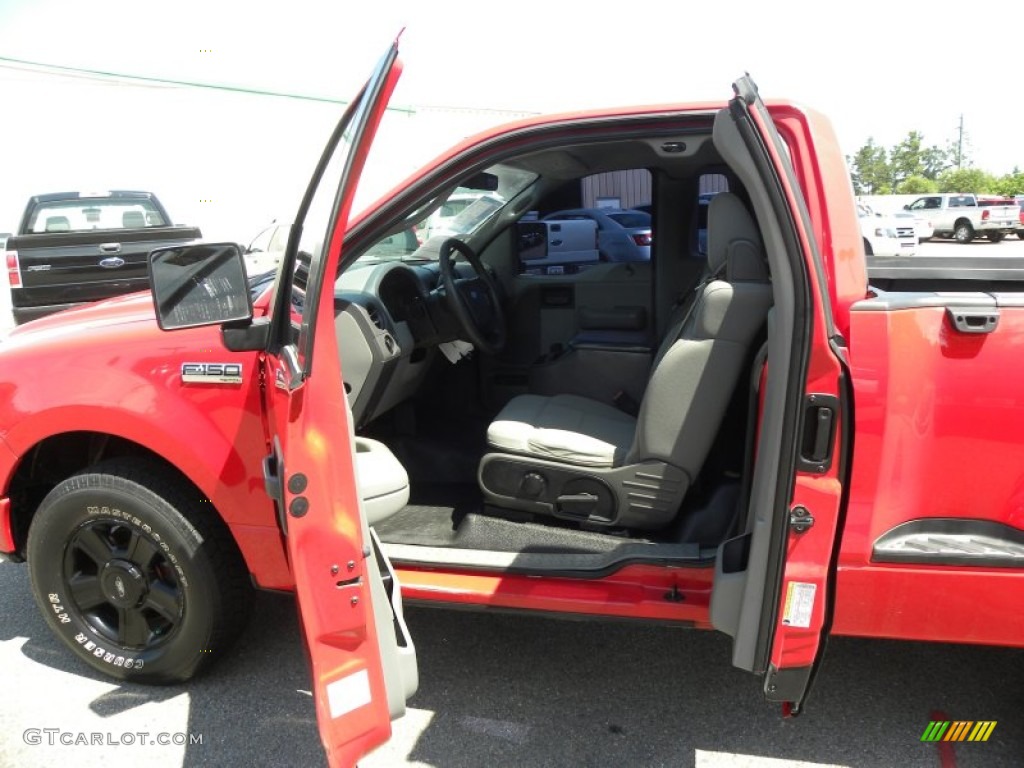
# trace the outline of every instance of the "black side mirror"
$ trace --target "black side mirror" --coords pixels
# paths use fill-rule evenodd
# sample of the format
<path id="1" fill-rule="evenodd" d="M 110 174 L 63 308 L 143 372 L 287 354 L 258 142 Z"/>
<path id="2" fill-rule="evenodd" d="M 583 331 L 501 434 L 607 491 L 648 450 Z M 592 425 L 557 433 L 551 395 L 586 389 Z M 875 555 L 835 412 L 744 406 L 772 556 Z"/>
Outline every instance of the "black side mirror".
<path id="1" fill-rule="evenodd" d="M 153 250 L 149 256 L 149 276 L 159 328 L 168 330 L 224 324 L 252 320 L 252 307 L 243 257 L 237 243 L 204 243 Z"/>

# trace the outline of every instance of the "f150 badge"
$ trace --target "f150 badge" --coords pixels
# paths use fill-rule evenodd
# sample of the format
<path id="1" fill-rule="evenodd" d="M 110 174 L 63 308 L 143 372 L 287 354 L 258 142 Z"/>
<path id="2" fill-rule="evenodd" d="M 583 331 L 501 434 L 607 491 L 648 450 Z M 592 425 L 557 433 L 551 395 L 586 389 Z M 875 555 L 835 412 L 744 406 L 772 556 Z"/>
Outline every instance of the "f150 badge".
<path id="1" fill-rule="evenodd" d="M 183 383 L 216 384 L 241 384 L 243 366 L 238 363 L 219 363 L 210 362 L 206 363 L 183 363 L 181 369 L 181 378 Z"/>

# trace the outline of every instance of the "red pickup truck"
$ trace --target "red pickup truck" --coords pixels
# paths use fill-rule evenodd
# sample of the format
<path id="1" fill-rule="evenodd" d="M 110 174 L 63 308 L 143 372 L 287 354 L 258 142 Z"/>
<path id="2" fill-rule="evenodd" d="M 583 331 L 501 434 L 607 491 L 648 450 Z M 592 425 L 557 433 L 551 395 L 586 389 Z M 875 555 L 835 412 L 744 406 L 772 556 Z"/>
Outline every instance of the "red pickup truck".
<path id="1" fill-rule="evenodd" d="M 660 622 L 721 631 L 734 639 L 729 663 L 763 677 L 763 694 L 791 714 L 801 710 L 829 634 L 1024 646 L 1024 403 L 1015 374 L 1024 327 L 1022 286 L 969 274 L 912 280 L 895 273 L 871 285 L 844 156 L 825 117 L 787 102 L 762 102 L 752 81 L 741 78 L 728 102 L 606 110 L 525 120 L 467 140 L 357 216 L 350 215 L 355 186 L 400 70 L 396 44 L 346 111 L 313 175 L 277 273 L 248 283 L 236 244 L 198 244 L 155 250 L 150 257 L 151 290 L 25 324 L 0 345 L 0 551 L 27 560 L 34 595 L 53 630 L 83 661 L 121 680 L 161 683 L 184 680 L 224 653 L 244 625 L 250 586 L 297 592 L 323 742 L 332 765 L 349 765 L 385 739 L 417 683 L 416 653 L 402 617 L 401 602 Z M 546 246 L 529 227 L 535 215 L 582 204 L 583 179 L 642 169 L 651 175 L 655 236 L 651 260 L 540 274 L 527 268 Z M 491 202 L 449 234 L 403 249 L 377 247 L 425 219 L 451 195 L 476 192 Z M 701 254 L 699 201 L 715 175 Z M 686 653 L 684 638 L 665 653 Z"/>

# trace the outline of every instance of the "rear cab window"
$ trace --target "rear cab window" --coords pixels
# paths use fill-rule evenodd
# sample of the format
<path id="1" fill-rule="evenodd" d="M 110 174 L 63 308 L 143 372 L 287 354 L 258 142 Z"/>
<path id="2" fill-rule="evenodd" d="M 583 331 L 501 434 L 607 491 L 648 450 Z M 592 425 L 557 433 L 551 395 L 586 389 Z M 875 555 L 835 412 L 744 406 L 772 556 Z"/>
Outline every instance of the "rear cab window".
<path id="1" fill-rule="evenodd" d="M 30 233 L 49 233 L 140 228 L 155 226 L 165 226 L 167 222 L 153 203 L 147 200 L 132 200 L 105 198 L 80 198 L 42 203 L 37 206 L 30 217 L 26 231 Z"/>

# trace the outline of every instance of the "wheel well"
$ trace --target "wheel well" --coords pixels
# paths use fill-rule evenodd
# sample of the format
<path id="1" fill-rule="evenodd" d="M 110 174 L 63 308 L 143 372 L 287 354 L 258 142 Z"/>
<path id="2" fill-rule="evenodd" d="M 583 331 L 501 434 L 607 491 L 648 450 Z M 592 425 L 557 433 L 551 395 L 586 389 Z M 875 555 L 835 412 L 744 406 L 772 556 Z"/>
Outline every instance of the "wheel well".
<path id="1" fill-rule="evenodd" d="M 11 520 L 15 546 L 18 554 L 23 555 L 32 518 L 43 499 L 56 485 L 72 475 L 111 458 L 136 457 L 162 465 L 199 494 L 199 489 L 175 466 L 151 450 L 130 440 L 102 433 L 83 431 L 76 431 L 51 436 L 34 445 L 21 459 L 14 473 L 8 491 L 11 502 Z"/>
<path id="2" fill-rule="evenodd" d="M 962 224 L 965 224 L 973 229 L 973 226 L 971 222 L 968 218 L 961 217 L 955 221 L 954 228 L 958 227 Z"/>

